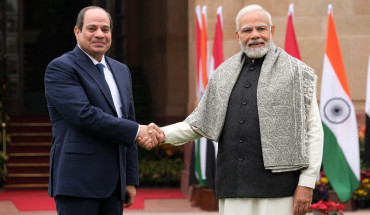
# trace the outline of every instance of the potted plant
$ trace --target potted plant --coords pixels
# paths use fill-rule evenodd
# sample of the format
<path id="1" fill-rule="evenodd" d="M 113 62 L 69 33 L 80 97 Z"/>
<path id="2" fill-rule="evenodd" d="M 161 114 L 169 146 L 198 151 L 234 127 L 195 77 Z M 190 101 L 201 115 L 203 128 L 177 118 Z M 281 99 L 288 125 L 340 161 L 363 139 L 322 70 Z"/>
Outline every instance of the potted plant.
<path id="1" fill-rule="evenodd" d="M 365 137 L 366 127 L 362 126 L 358 133 L 360 146 L 360 155 L 361 179 L 359 188 L 353 192 L 353 199 L 355 202 L 357 208 L 361 209 L 366 208 L 370 208 L 370 163 L 364 159 L 365 153 Z"/>
<path id="2" fill-rule="evenodd" d="M 310 210 L 311 211 L 312 211 L 314 215 L 343 215 L 343 210 L 345 207 L 345 206 L 339 203 L 335 203 L 331 201 L 324 201 L 322 200 L 317 203 L 312 204 Z"/>
<path id="3" fill-rule="evenodd" d="M 143 187 L 180 187 L 180 180 L 181 172 L 184 168 L 183 153 L 182 147 L 176 147 L 168 145 L 160 145 L 149 152 L 139 147 L 139 169 L 140 185 Z"/>
<path id="4" fill-rule="evenodd" d="M 361 171 L 361 181 L 360 185 L 358 189 L 354 191 L 353 196 L 354 201 L 355 199 L 356 207 L 360 209 L 369 208 L 370 206 L 370 168 L 369 170 L 363 171 Z"/>
<path id="5" fill-rule="evenodd" d="M 319 180 L 316 181 L 315 188 L 313 194 L 313 203 L 316 203 L 322 200 L 326 202 L 329 198 L 329 192 L 330 188 L 331 188 L 328 180 L 323 171 L 320 171 L 320 176 Z"/>

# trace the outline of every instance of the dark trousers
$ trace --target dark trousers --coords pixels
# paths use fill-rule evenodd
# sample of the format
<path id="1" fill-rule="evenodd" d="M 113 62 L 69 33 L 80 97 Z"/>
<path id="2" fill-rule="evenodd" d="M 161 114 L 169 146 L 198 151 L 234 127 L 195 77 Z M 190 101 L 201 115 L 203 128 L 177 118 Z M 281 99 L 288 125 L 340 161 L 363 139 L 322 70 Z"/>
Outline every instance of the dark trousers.
<path id="1" fill-rule="evenodd" d="M 57 211 L 58 215 L 123 215 L 123 209 L 124 203 L 121 199 L 120 192 L 120 186 L 118 186 L 113 193 L 109 198 L 83 198 L 67 196 L 56 196 L 55 199 Z"/>

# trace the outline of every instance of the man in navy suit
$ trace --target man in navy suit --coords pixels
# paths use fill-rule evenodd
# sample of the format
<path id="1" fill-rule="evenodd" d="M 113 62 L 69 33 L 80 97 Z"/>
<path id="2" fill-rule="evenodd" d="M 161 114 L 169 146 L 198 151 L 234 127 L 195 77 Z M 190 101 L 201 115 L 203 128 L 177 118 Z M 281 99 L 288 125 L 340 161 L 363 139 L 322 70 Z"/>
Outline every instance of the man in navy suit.
<path id="1" fill-rule="evenodd" d="M 137 147 L 135 142 L 136 138 L 149 137 L 156 143 L 156 131 L 148 132 L 146 127 L 135 122 L 134 104 L 132 90 L 131 76 L 127 66 L 104 55 L 109 50 L 111 43 L 112 20 L 108 12 L 99 7 L 91 6 L 81 10 L 78 16 L 74 30 L 77 42 L 76 47 L 71 51 L 53 60 L 47 67 L 45 75 L 45 90 L 49 113 L 52 125 L 53 141 L 50 156 L 50 168 L 49 195 L 55 199 L 58 214 L 65 215 L 116 215 L 123 213 L 123 207 L 129 207 L 133 204 L 136 193 L 136 188 L 139 184 L 138 177 L 138 160 Z"/>

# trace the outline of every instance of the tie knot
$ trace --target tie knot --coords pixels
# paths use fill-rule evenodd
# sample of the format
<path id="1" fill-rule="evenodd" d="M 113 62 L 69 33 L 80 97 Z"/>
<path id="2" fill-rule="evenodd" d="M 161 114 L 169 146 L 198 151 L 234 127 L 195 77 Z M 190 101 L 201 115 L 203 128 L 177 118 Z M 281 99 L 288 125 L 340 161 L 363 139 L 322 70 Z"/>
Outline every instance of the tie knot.
<path id="1" fill-rule="evenodd" d="M 97 64 L 96 65 L 96 66 L 101 74 L 104 74 L 104 68 L 103 64 L 99 63 Z"/>
<path id="2" fill-rule="evenodd" d="M 104 65 L 100 63 L 99 63 L 97 64 L 96 65 L 97 69 L 98 68 L 100 75 L 107 84 L 105 77 L 104 72 Z"/>

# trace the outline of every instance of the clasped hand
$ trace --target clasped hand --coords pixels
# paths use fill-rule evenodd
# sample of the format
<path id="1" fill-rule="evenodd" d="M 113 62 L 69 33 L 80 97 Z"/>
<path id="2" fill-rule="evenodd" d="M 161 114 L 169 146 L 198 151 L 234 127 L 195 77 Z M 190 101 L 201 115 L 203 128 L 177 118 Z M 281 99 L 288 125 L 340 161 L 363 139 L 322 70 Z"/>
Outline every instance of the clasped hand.
<path id="1" fill-rule="evenodd" d="M 155 147 L 160 143 L 164 142 L 165 141 L 165 137 L 164 133 L 161 128 L 159 128 L 156 124 L 152 123 L 148 124 L 150 125 L 140 125 L 139 132 L 138 136 L 136 140 L 139 145 L 144 148 L 148 150 L 149 150 Z"/>

